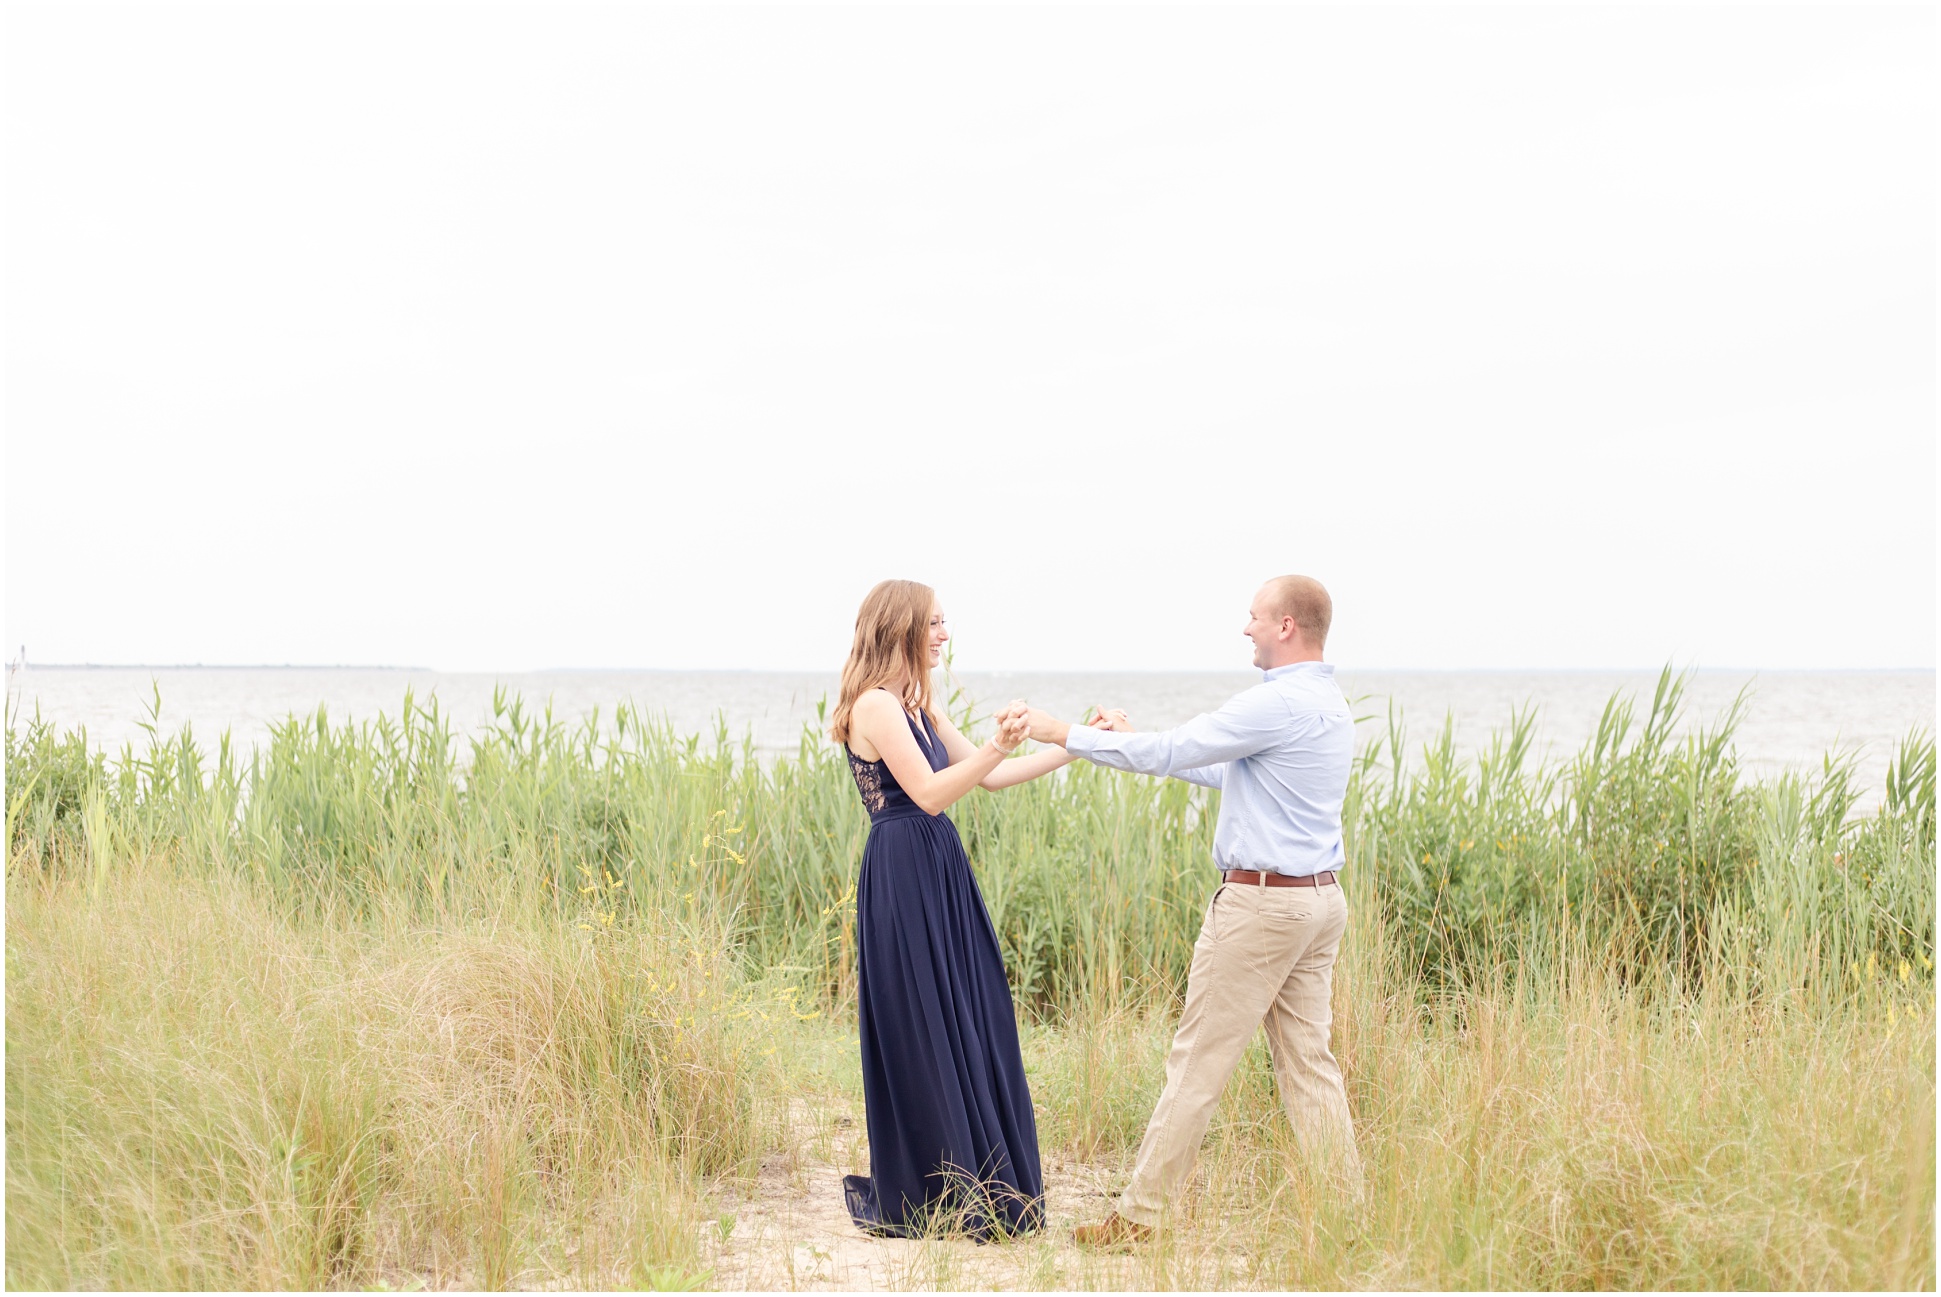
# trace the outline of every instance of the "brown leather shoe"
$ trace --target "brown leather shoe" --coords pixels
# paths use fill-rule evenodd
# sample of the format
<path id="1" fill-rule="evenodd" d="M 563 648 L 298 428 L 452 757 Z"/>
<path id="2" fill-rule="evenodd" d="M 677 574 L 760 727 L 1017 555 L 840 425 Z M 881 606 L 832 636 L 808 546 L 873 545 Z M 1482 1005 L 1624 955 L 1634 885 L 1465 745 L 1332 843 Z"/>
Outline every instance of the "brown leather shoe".
<path id="1" fill-rule="evenodd" d="M 1114 1211 L 1098 1224 L 1078 1226 L 1073 1232 L 1074 1243 L 1082 1247 L 1113 1250 L 1126 1250 L 1134 1244 L 1148 1241 L 1154 1234 L 1153 1228 L 1128 1220 Z"/>

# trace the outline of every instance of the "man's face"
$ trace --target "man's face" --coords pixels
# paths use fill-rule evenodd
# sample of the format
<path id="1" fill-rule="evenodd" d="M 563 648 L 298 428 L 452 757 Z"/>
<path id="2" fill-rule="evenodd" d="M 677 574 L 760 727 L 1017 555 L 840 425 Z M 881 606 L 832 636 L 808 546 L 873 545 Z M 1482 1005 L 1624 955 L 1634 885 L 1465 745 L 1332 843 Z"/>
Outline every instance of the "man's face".
<path id="1" fill-rule="evenodd" d="M 1272 666 L 1277 646 L 1283 642 L 1280 637 L 1285 619 L 1273 617 L 1271 613 L 1262 611 L 1270 607 L 1269 591 L 1264 587 L 1254 596 L 1243 632 L 1254 644 L 1253 663 L 1256 668 L 1267 669 Z"/>
<path id="2" fill-rule="evenodd" d="M 940 607 L 933 607 L 929 620 L 928 635 L 929 663 L 934 668 L 941 663 L 944 643 L 950 638 L 943 611 Z"/>

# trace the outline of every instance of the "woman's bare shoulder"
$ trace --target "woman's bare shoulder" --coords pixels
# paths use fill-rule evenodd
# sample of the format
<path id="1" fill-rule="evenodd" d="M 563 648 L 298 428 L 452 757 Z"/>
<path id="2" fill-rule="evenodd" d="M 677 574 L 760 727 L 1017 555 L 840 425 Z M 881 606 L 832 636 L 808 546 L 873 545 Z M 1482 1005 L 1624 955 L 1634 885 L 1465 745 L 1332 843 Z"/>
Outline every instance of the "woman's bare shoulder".
<path id="1" fill-rule="evenodd" d="M 868 690 L 859 695 L 852 705 L 852 716 L 873 720 L 886 719 L 899 715 L 902 711 L 901 701 L 887 690 L 879 687 Z"/>

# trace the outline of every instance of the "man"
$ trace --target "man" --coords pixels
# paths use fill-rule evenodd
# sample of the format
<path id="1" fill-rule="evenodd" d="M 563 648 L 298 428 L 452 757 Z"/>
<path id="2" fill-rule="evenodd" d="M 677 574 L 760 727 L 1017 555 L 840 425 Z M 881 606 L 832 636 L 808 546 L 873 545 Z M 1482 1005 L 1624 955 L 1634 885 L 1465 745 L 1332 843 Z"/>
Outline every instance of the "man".
<path id="1" fill-rule="evenodd" d="M 1336 874 L 1343 862 L 1341 809 L 1352 761 L 1354 721 L 1322 652 L 1333 612 L 1326 589 L 1308 576 L 1281 576 L 1266 583 L 1254 597 L 1245 630 L 1265 679 L 1218 710 L 1165 733 L 1136 733 L 1114 712 L 1114 731 L 1067 724 L 1033 709 L 1029 735 L 1110 768 L 1184 779 L 1223 790 L 1212 855 L 1224 878 L 1209 904 L 1191 964 L 1182 1019 L 1167 1063 L 1164 1090 L 1143 1138 L 1130 1182 L 1113 1214 L 1074 1233 L 1082 1246 L 1119 1246 L 1148 1238 L 1192 1169 L 1216 1103 L 1256 1028 L 1264 1021 L 1282 1101 L 1303 1145 L 1334 1158 L 1358 1197 L 1361 1173 L 1341 1072 L 1330 1050 L 1332 970 L 1348 916 Z"/>

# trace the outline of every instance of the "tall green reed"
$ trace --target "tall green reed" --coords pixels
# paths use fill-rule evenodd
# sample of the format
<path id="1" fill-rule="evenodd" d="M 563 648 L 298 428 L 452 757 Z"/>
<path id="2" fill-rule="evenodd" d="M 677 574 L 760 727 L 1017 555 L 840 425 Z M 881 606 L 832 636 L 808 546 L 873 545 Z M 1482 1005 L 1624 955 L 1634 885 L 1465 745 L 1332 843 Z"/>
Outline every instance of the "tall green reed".
<path id="1" fill-rule="evenodd" d="M 500 691 L 486 726 L 462 741 L 434 699 L 352 726 L 318 712 L 285 720 L 243 766 L 225 737 L 210 758 L 186 729 L 110 760 L 37 720 L 7 734 L 9 869 L 81 868 L 125 850 L 254 877 L 289 906 L 479 914 L 526 894 L 605 929 L 668 916 L 721 930 L 745 969 L 790 981 L 836 1008 L 852 995 L 854 878 L 867 825 L 842 754 L 807 727 L 794 754 L 766 764 L 718 724 L 712 739 L 680 734 L 629 704 L 569 725 Z M 1646 709 L 1614 694 L 1594 735 L 1566 762 L 1536 760 L 1534 715 L 1519 711 L 1470 758 L 1461 756 L 1449 722 L 1412 758 L 1402 721 L 1392 713 L 1357 758 L 1344 813 L 1351 902 L 1382 920 L 1391 952 L 1427 986 L 1462 984 L 1571 938 L 1605 951 L 1621 976 L 1680 984 L 1730 974 L 1768 988 L 1833 987 L 1862 959 L 1928 961 L 1933 948 L 1934 740 L 1915 733 L 1900 746 L 1880 808 L 1856 817 L 1851 761 L 1830 758 L 1816 775 L 1747 781 L 1731 743 L 1745 700 L 1681 737 L 1684 678 L 1665 671 Z M 1080 765 L 1000 795 L 975 792 L 954 809 L 1022 1001 L 1035 1012 L 1108 1011 L 1178 991 L 1207 894 L 1217 794 Z"/>

